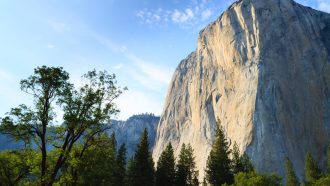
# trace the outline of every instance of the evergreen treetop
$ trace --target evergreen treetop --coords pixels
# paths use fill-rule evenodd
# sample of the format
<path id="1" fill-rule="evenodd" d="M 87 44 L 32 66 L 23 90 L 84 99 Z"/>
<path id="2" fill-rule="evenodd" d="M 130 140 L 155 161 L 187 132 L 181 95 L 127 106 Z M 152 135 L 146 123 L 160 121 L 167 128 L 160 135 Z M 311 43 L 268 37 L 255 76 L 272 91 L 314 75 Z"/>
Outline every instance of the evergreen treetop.
<path id="1" fill-rule="evenodd" d="M 294 171 L 293 168 L 291 161 L 287 158 L 285 160 L 286 176 L 286 186 L 299 186 L 299 182 L 297 177 L 296 176 Z"/>
<path id="2" fill-rule="evenodd" d="M 233 174 L 231 168 L 231 161 L 229 157 L 231 152 L 229 148 L 229 143 L 226 138 L 224 131 L 220 124 L 219 119 L 218 121 L 215 133 L 215 139 L 210 153 L 207 161 L 206 170 L 206 178 L 209 183 L 213 185 L 221 185 L 225 183 L 230 184 L 233 182 Z M 239 158 L 237 158 L 237 161 L 239 161 Z M 236 154 L 235 156 L 240 156 Z M 235 168 L 236 169 L 239 167 Z"/>
<path id="3" fill-rule="evenodd" d="M 308 184 L 312 184 L 319 178 L 320 174 L 320 172 L 317 164 L 313 158 L 311 154 L 311 153 L 308 152 L 306 156 L 305 163 L 305 173 L 306 183 Z"/>
<path id="4" fill-rule="evenodd" d="M 170 142 L 162 153 L 159 159 L 157 164 L 156 179 L 156 186 L 174 186 L 175 180 L 175 163 L 174 152 L 171 144 Z"/>

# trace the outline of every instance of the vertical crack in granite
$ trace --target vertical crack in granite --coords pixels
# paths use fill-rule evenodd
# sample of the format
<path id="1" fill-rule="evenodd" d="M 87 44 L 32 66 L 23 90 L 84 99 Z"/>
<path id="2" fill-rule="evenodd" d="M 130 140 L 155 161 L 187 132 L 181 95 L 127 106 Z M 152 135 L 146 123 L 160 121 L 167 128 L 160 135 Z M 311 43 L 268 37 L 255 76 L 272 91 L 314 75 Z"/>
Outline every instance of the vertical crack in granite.
<path id="1" fill-rule="evenodd" d="M 200 178 L 204 177 L 204 169 L 213 139 L 215 125 L 218 117 L 232 143 L 236 141 L 241 151 L 248 153 L 258 171 L 276 172 L 283 176 L 284 172 L 283 158 L 289 157 L 298 176 L 303 179 L 304 157 L 308 150 L 319 160 L 320 166 L 324 169 L 325 154 L 330 132 L 330 100 L 329 96 L 330 74 L 330 15 L 298 4 L 291 0 L 241 0 L 236 2 L 215 21 L 202 30 L 199 34 L 196 51 L 180 63 L 173 76 L 168 92 L 163 113 L 158 126 L 153 156 L 157 160 L 167 143 L 172 142 L 177 156 L 183 143 L 190 143 L 195 151 L 197 166 L 200 172 Z"/>

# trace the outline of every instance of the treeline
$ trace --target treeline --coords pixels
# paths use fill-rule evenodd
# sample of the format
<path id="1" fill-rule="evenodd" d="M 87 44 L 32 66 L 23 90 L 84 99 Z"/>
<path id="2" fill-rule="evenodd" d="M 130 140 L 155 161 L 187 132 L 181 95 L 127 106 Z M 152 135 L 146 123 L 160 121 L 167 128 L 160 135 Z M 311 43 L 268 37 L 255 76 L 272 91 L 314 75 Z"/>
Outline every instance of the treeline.
<path id="1" fill-rule="evenodd" d="M 248 156 L 245 154 L 240 155 L 239 149 L 236 143 L 233 144 L 233 150 L 228 149 L 230 145 L 225 136 L 225 134 L 222 128 L 216 128 L 215 140 L 208 158 L 205 173 L 204 180 L 198 181 L 199 173 L 196 169 L 195 163 L 194 152 L 191 146 L 183 144 L 176 160 L 171 143 L 168 144 L 159 158 L 156 169 L 151 154 L 148 139 L 148 133 L 146 128 L 141 136 L 133 157 L 127 159 L 125 144 L 121 144 L 118 148 L 114 132 L 110 137 L 106 132 L 98 134 L 93 140 L 92 145 L 87 148 L 81 144 L 76 145 L 68 157 L 67 161 L 54 181 L 53 185 L 93 185 L 116 186 L 184 186 L 213 185 L 254 186 L 277 186 L 282 184 L 280 177 L 275 174 L 261 174 L 256 172 Z M 4 151 L 0 152 L 0 185 L 40 185 L 40 152 L 32 149 L 22 149 L 20 150 Z M 308 185 L 314 185 L 325 186 L 330 184 L 330 174 L 322 174 L 315 161 L 309 152 L 306 157 L 306 165 L 305 170 L 306 180 L 300 183 L 293 170 L 292 165 L 289 159 L 285 159 L 286 171 L 286 181 L 285 185 L 289 186 Z M 48 166 L 53 167 L 56 163 L 56 157 L 60 152 L 56 149 L 49 152 Z"/>
<path id="2" fill-rule="evenodd" d="M 216 128 L 214 144 L 208 158 L 203 180 L 198 180 L 199 174 L 196 168 L 193 148 L 188 144 L 183 144 L 176 160 L 174 156 L 172 145 L 169 143 L 162 153 L 156 167 L 149 149 L 148 134 L 146 129 L 141 137 L 134 156 L 127 160 L 125 144 L 118 146 L 114 134 L 109 137 L 106 133 L 110 126 L 101 123 L 108 123 L 111 117 L 119 112 L 114 102 L 125 89 L 118 87 L 114 74 L 109 74 L 105 71 L 98 72 L 94 70 L 86 73 L 82 77 L 83 86 L 77 88 L 69 82 L 69 74 L 60 67 L 49 67 L 43 66 L 35 69 L 33 75 L 21 81 L 21 90 L 32 96 L 34 104 L 29 106 L 23 104 L 11 109 L 6 116 L 0 119 L 0 133 L 7 135 L 13 139 L 24 143 L 24 147 L 16 150 L 0 151 L 0 186 L 29 185 L 39 185 L 43 186 L 60 185 L 68 185 L 143 186 L 184 186 L 207 185 L 264 186 L 281 185 L 281 179 L 274 174 L 260 174 L 256 172 L 246 154 L 240 155 L 239 149 L 234 142 L 232 151 L 222 128 Z M 310 185 L 330 185 L 330 165 L 328 172 L 322 174 L 315 161 L 310 154 L 306 154 L 305 173 L 306 179 L 301 184 Z M 286 159 L 286 165 L 287 175 L 286 184 L 291 186 L 300 184 L 294 172 L 290 160 Z M 56 112 L 59 108 L 63 114 L 63 123 L 55 125 Z"/>
<path id="3" fill-rule="evenodd" d="M 169 143 L 162 153 L 157 163 L 156 169 L 154 163 L 150 150 L 149 152 L 148 131 L 145 129 L 137 146 L 134 156 L 127 160 L 125 144 L 121 144 L 118 148 L 114 133 L 110 137 L 105 133 L 100 133 L 93 139 L 93 143 L 87 148 L 81 144 L 77 144 L 68 156 L 68 159 L 58 175 L 52 184 L 57 185 L 95 185 L 118 186 L 197 186 L 201 184 L 198 179 L 198 171 L 196 170 L 194 152 L 191 146 L 183 144 L 179 155 L 176 161 L 171 143 Z M 29 149 L 22 149 L 20 150 L 4 151 L 0 152 L 0 183 L 3 185 L 40 185 L 40 160 L 41 154 L 37 150 Z M 228 144 L 224 143 L 224 138 L 217 138 L 208 161 L 208 168 L 206 172 L 206 178 L 202 184 L 211 183 L 215 185 L 232 182 L 233 178 L 232 170 L 235 172 L 249 172 L 253 171 L 253 167 L 246 155 L 240 156 L 237 146 L 235 146 L 233 161 L 228 158 L 229 153 L 225 154 L 221 154 L 225 148 L 228 152 Z M 49 152 L 48 167 L 54 167 L 56 163 L 56 156 L 60 154 L 59 150 L 55 149 Z M 221 130 L 217 130 L 217 136 L 220 134 L 224 136 Z M 220 145 L 226 145 L 220 148 Z M 218 155 L 224 155 L 223 157 Z"/>

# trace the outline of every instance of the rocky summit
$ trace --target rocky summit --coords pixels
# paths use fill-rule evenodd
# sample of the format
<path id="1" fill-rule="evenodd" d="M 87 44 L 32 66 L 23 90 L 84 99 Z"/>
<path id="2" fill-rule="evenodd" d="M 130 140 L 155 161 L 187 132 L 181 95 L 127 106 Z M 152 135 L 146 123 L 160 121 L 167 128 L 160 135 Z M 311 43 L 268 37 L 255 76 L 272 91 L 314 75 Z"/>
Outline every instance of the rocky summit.
<path id="1" fill-rule="evenodd" d="M 169 87 L 164 109 L 159 123 L 153 155 L 156 162 L 167 143 L 171 142 L 177 156 L 183 143 L 191 144 L 195 153 L 197 165 L 201 179 L 204 175 L 205 164 L 213 142 L 214 130 L 218 118 L 232 144 L 236 142 L 242 152 L 246 152 L 256 167 L 257 171 L 275 172 L 284 177 L 284 158 L 288 157 L 292 162 L 296 173 L 301 180 L 304 176 L 304 158 L 307 152 L 311 152 L 322 168 L 325 168 L 326 153 L 330 132 L 330 15 L 301 5 L 291 0 L 241 0 L 236 2 L 231 6 L 214 22 L 209 25 L 199 33 L 197 49 L 179 64 L 174 74 Z"/>

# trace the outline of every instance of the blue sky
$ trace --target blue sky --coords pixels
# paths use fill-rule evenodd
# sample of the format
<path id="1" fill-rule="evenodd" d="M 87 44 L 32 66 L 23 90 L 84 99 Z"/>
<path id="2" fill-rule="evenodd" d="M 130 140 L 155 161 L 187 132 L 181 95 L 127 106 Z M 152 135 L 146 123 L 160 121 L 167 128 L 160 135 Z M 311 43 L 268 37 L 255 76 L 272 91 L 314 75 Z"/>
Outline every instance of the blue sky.
<path id="1" fill-rule="evenodd" d="M 79 84 L 79 76 L 91 69 L 105 70 L 116 74 L 120 85 L 127 86 L 129 90 L 124 93 L 117 101 L 118 106 L 121 110 L 118 119 L 125 119 L 134 114 L 149 112 L 157 114 L 161 113 L 167 90 L 173 72 L 180 61 L 196 48 L 197 35 L 199 30 L 218 17 L 234 0 L 99 0 L 95 1 L 87 0 L 52 0 L 44 1 L 38 0 L 20 1 L 2 0 L 0 4 L 0 98 L 0 117 L 12 107 L 22 103 L 31 104 L 31 97 L 19 91 L 19 81 L 31 75 L 35 67 L 43 65 L 54 66 L 61 66 L 70 73 L 72 82 Z M 330 0 L 299 0 L 298 2 L 320 10 L 330 12 Z"/>

